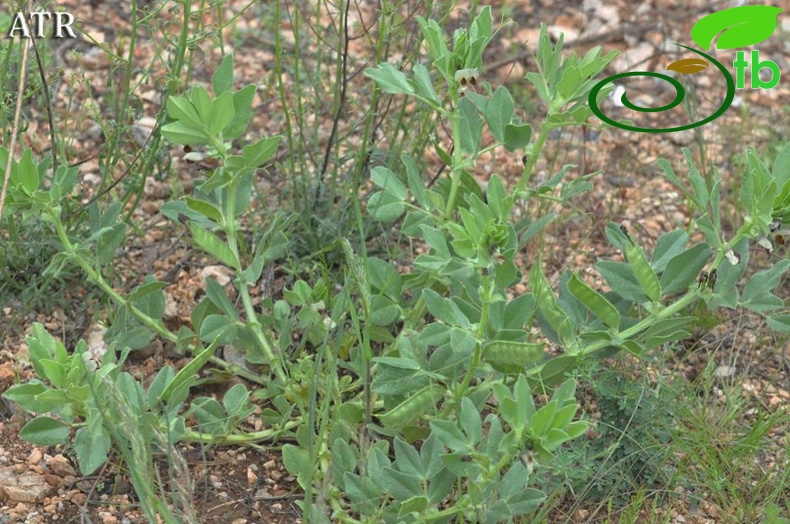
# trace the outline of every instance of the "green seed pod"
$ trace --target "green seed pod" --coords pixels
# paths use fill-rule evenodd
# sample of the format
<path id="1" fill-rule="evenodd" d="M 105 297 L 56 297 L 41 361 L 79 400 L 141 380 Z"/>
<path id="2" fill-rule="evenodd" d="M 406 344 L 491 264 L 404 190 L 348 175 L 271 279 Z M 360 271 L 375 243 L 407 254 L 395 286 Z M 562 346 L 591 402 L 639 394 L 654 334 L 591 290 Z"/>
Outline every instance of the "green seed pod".
<path id="1" fill-rule="evenodd" d="M 444 391 L 442 387 L 437 384 L 431 384 L 421 389 L 414 395 L 408 398 L 386 413 L 377 416 L 384 427 L 401 429 L 429 410 L 443 395 Z"/>
<path id="2" fill-rule="evenodd" d="M 645 294 L 650 301 L 656 301 L 660 296 L 660 283 L 642 248 L 628 235 L 624 248 L 626 259 L 632 268 L 637 280 Z"/>
<path id="3" fill-rule="evenodd" d="M 484 361 L 492 365 L 496 370 L 507 373 L 517 373 L 523 371 L 525 366 L 539 362 L 546 356 L 544 351 L 545 343 L 535 343 L 499 340 L 486 343 L 482 351 L 482 357 Z"/>
<path id="4" fill-rule="evenodd" d="M 602 295 L 590 287 L 573 272 L 568 283 L 568 288 L 571 294 L 584 305 L 607 326 L 615 330 L 619 330 L 620 320 L 620 315 L 616 308 Z"/>
<path id="5" fill-rule="evenodd" d="M 577 338 L 574 325 L 571 319 L 559 306 L 556 299 L 542 270 L 540 259 L 534 264 L 530 274 L 530 281 L 538 306 L 540 312 L 554 331 L 555 331 L 564 344 L 575 345 Z"/>

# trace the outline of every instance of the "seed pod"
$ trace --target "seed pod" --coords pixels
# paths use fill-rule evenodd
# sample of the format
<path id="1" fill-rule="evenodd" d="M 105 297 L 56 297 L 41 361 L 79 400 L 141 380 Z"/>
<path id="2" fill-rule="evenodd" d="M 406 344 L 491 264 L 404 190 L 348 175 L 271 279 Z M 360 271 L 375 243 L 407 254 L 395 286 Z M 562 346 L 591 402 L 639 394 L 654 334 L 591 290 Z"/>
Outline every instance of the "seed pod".
<path id="1" fill-rule="evenodd" d="M 565 344 L 572 344 L 577 341 L 577 337 L 574 325 L 570 317 L 560 308 L 545 276 L 543 273 L 540 261 L 534 264 L 530 274 L 530 281 L 538 306 L 540 312 L 551 327 Z"/>
<path id="2" fill-rule="evenodd" d="M 423 388 L 414 395 L 408 398 L 386 413 L 379 415 L 378 417 L 380 421 L 385 427 L 396 428 L 403 428 L 429 410 L 442 396 L 444 390 L 437 384 L 431 384 Z"/>
<path id="3" fill-rule="evenodd" d="M 645 294 L 650 301 L 656 301 L 660 296 L 660 283 L 642 248 L 628 235 L 627 241 L 624 247 L 625 251 L 625 256 L 634 273 L 639 284 Z"/>
<path id="4" fill-rule="evenodd" d="M 568 289 L 572 295 L 584 305 L 607 326 L 615 330 L 619 330 L 620 320 L 620 315 L 616 308 L 602 295 L 590 287 L 573 272 L 568 283 Z"/>

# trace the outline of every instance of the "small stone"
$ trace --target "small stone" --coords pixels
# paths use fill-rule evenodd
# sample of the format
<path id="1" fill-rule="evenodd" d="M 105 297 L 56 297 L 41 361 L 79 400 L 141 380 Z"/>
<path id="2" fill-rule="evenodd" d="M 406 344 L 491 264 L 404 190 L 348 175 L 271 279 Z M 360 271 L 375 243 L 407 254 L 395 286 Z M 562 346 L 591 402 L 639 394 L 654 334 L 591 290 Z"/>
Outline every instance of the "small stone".
<path id="1" fill-rule="evenodd" d="M 62 454 L 58 454 L 50 460 L 47 461 L 47 466 L 56 474 L 62 477 L 71 476 L 77 475 L 74 469 L 68 461 Z"/>
<path id="2" fill-rule="evenodd" d="M 718 366 L 714 371 L 714 376 L 718 378 L 726 378 L 732 376 L 736 373 L 736 368 L 733 366 L 722 365 L 724 366 Z"/>
<path id="3" fill-rule="evenodd" d="M 26 460 L 27 464 L 31 465 L 36 465 L 40 463 L 43 457 L 42 451 L 38 448 L 34 448 Z"/>
<path id="4" fill-rule="evenodd" d="M 44 474 L 44 478 L 47 483 L 51 486 L 55 488 L 59 487 L 61 483 L 61 477 L 55 476 L 57 475 L 48 474 Z"/>
<path id="5" fill-rule="evenodd" d="M 98 47 L 94 47 L 80 57 L 79 62 L 87 71 L 96 71 L 100 69 L 105 69 L 110 67 L 110 61 L 108 57 L 102 49 Z"/>
<path id="6" fill-rule="evenodd" d="M 258 477 L 248 466 L 247 471 L 247 480 L 249 485 L 254 485 L 257 481 Z"/>
<path id="7" fill-rule="evenodd" d="M 0 500 L 10 500 L 15 502 L 30 503 L 41 503 L 45 498 L 54 494 L 54 490 L 47 483 L 42 475 L 31 472 L 25 472 L 20 475 L 15 472 L 13 467 L 0 468 Z"/>

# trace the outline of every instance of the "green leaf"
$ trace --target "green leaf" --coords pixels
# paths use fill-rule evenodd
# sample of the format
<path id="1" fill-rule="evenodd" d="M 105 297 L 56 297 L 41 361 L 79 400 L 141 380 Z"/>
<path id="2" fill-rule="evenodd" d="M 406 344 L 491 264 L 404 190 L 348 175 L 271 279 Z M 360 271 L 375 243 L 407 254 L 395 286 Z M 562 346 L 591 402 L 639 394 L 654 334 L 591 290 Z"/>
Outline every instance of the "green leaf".
<path id="1" fill-rule="evenodd" d="M 227 296 L 223 288 L 213 277 L 210 277 L 205 280 L 206 290 L 206 294 L 213 303 L 229 317 L 234 320 L 238 320 L 239 316 L 238 312 L 233 304 Z"/>
<path id="2" fill-rule="evenodd" d="M 421 64 L 415 64 L 412 69 L 418 93 L 424 98 L 432 102 L 437 106 L 441 103 L 436 92 L 432 84 L 430 74 L 425 66 Z"/>
<path id="3" fill-rule="evenodd" d="M 233 94 L 233 102 L 234 112 L 233 119 L 223 132 L 223 138 L 226 140 L 233 140 L 240 137 L 247 128 L 251 112 L 251 105 L 257 89 L 255 85 L 248 85 Z"/>
<path id="4" fill-rule="evenodd" d="M 168 140 L 176 144 L 192 146 L 207 143 L 209 139 L 207 135 L 202 129 L 191 126 L 182 122 L 175 122 L 164 125 L 161 129 L 161 134 Z"/>
<path id="5" fill-rule="evenodd" d="M 578 366 L 579 362 L 578 356 L 566 355 L 554 358 L 542 365 L 536 367 L 528 371 L 529 383 L 537 385 L 534 387 L 543 386 L 549 386 L 557 383 L 565 378 L 565 374 Z"/>
<path id="6" fill-rule="evenodd" d="M 514 102 L 508 90 L 502 86 L 499 86 L 494 93 L 486 105 L 484 115 L 487 124 L 493 136 L 501 143 L 505 143 L 505 129 L 506 125 L 510 124 L 515 114 L 514 110 L 515 108 Z"/>
<path id="7" fill-rule="evenodd" d="M 44 371 L 44 375 L 42 377 L 50 381 L 55 388 L 64 388 L 66 385 L 66 365 L 50 359 L 42 359 L 40 362 L 41 367 Z"/>
<path id="8" fill-rule="evenodd" d="M 69 435 L 69 425 L 50 417 L 44 416 L 38 416 L 29 422 L 20 430 L 19 435 L 22 439 L 33 444 L 43 446 L 53 446 L 67 443 Z"/>
<path id="9" fill-rule="evenodd" d="M 214 116 L 212 99 L 205 88 L 201 86 L 191 88 L 187 95 L 190 101 L 194 107 L 200 118 L 201 125 L 205 128 L 212 122 Z"/>
<path id="10" fill-rule="evenodd" d="M 147 326 L 136 326 L 126 330 L 114 341 L 117 348 L 121 349 L 128 348 L 132 350 L 136 350 L 146 347 L 153 339 L 153 333 Z"/>
<path id="11" fill-rule="evenodd" d="M 567 101 L 571 100 L 577 93 L 583 83 L 583 79 L 579 68 L 571 64 L 566 64 L 561 78 L 557 86 L 558 93 Z"/>
<path id="12" fill-rule="evenodd" d="M 26 148 L 23 153 L 16 167 L 16 171 L 21 182 L 22 188 L 27 195 L 30 196 L 39 188 L 40 182 L 38 171 L 34 162 L 31 149 Z"/>
<path id="13" fill-rule="evenodd" d="M 742 294 L 743 305 L 752 308 L 756 305 L 764 306 L 776 303 L 771 297 L 779 298 L 770 294 L 779 284 L 782 276 L 787 269 L 790 268 L 790 260 L 783 260 L 778 262 L 773 266 L 767 269 L 754 274 L 744 288 Z M 782 302 L 780 299 L 777 305 L 782 306 Z M 766 309 L 758 309 L 763 311 Z"/>
<path id="14" fill-rule="evenodd" d="M 421 494 L 421 490 L 419 480 L 413 476 L 397 470 L 391 467 L 384 467 L 385 474 L 384 481 L 387 487 L 387 491 L 396 499 L 400 501 L 406 501 Z"/>
<path id="15" fill-rule="evenodd" d="M 472 401 L 469 397 L 463 397 L 461 403 L 461 407 L 459 421 L 469 439 L 470 445 L 475 446 L 481 441 L 482 435 L 482 426 L 480 414 Z"/>
<path id="16" fill-rule="evenodd" d="M 401 505 L 398 514 L 400 517 L 413 513 L 420 513 L 429 507 L 429 499 L 423 495 L 418 496 L 405 500 Z"/>
<path id="17" fill-rule="evenodd" d="M 395 464 L 400 471 L 406 474 L 422 480 L 426 479 L 426 473 L 422 462 L 416 449 L 399 438 L 397 436 L 393 441 L 396 460 Z"/>
<path id="18" fill-rule="evenodd" d="M 237 333 L 237 323 L 233 320 L 224 315 L 208 315 L 202 322 L 199 333 L 200 339 L 204 341 L 209 341 L 219 339 L 222 344 L 232 343 L 236 337 Z"/>
<path id="19" fill-rule="evenodd" d="M 97 244 L 97 260 L 100 265 L 104 266 L 110 263 L 115 256 L 116 251 L 123 241 L 125 237 L 126 227 L 126 223 L 120 223 L 115 225 L 99 237 Z"/>
<path id="20" fill-rule="evenodd" d="M 767 323 L 770 328 L 774 331 L 778 333 L 790 333 L 790 314 L 786 313 L 784 314 L 778 314 L 767 318 Z"/>
<path id="21" fill-rule="evenodd" d="M 158 404 L 166 388 L 173 379 L 175 374 L 173 368 L 169 366 L 164 366 L 158 372 L 149 386 L 146 393 L 146 398 L 148 406 L 153 410 Z"/>
<path id="22" fill-rule="evenodd" d="M 313 464 L 310 459 L 310 455 L 306 449 L 290 444 L 285 444 L 282 449 L 283 463 L 290 474 L 296 476 L 302 488 L 306 488 L 305 480 L 312 477 L 313 468 Z"/>
<path id="23" fill-rule="evenodd" d="M 232 269 L 239 269 L 239 262 L 230 248 L 215 235 L 201 228 L 194 224 L 190 223 L 189 226 L 194 241 L 199 247 L 219 261 Z"/>
<path id="24" fill-rule="evenodd" d="M 464 327 L 470 327 L 469 319 L 464 315 L 456 304 L 452 300 L 442 297 L 437 293 L 431 289 L 425 288 L 422 295 L 429 312 L 438 320 L 453 326 Z"/>
<path id="25" fill-rule="evenodd" d="M 168 115 L 175 120 L 179 121 L 186 127 L 200 131 L 202 123 L 201 124 L 200 116 L 197 112 L 192 104 L 186 96 L 179 96 L 175 97 L 170 97 L 167 102 Z"/>
<path id="26" fill-rule="evenodd" d="M 408 186 L 417 203 L 422 208 L 426 210 L 430 210 L 433 208 L 427 194 L 425 187 L 425 180 L 424 182 L 416 164 L 410 156 L 403 154 L 401 160 L 406 169 Z"/>
<path id="27" fill-rule="evenodd" d="M 476 154 L 479 150 L 482 132 L 483 121 L 473 104 L 468 100 L 463 98 L 458 101 L 458 110 L 460 118 L 460 145 L 462 150 L 472 155 Z"/>
<path id="28" fill-rule="evenodd" d="M 455 452 L 468 453 L 471 448 L 470 444 L 465 436 L 453 421 L 442 420 L 433 420 L 430 424 L 432 431 L 448 448 Z"/>
<path id="29" fill-rule="evenodd" d="M 374 481 L 367 477 L 363 478 L 358 475 L 348 472 L 344 474 L 344 483 L 348 496 L 352 503 L 351 506 L 352 510 L 366 514 L 374 513 L 378 508 L 378 501 L 384 488 L 378 488 Z M 317 521 L 311 519 L 311 523 Z"/>
<path id="30" fill-rule="evenodd" d="M 532 131 L 530 124 L 513 124 L 509 123 L 505 125 L 504 134 L 504 146 L 507 151 L 514 152 L 515 150 L 525 148 L 530 142 Z"/>
<path id="31" fill-rule="evenodd" d="M 110 437 L 101 425 L 101 416 L 98 410 L 92 410 L 89 420 L 88 426 L 80 428 L 76 433 L 74 445 L 74 449 L 81 473 L 84 475 L 90 475 L 100 467 L 106 463 L 111 446 L 111 441 Z"/>
<path id="32" fill-rule="evenodd" d="M 730 49 L 758 44 L 771 36 L 776 28 L 777 18 L 782 9 L 772 6 L 746 5 L 717 11 L 702 18 L 692 27 L 691 36 L 695 43 L 705 50 L 712 49 L 713 39 L 723 31 L 716 44 L 716 49 Z"/>
<path id="33" fill-rule="evenodd" d="M 3 393 L 3 397 L 17 404 L 27 411 L 41 413 L 49 411 L 51 407 L 48 405 L 40 403 L 37 399 L 38 395 L 50 389 L 39 381 L 24 383 L 12 386 Z"/>
<path id="34" fill-rule="evenodd" d="M 540 314 L 550 329 L 559 337 L 559 341 L 567 345 L 574 345 L 577 339 L 576 328 L 572 319 L 564 310 L 560 308 L 556 297 L 551 289 L 542 269 L 542 265 L 539 259 L 533 265 L 530 271 L 530 281 Z M 542 326 L 546 332 L 545 326 Z"/>
<path id="35" fill-rule="evenodd" d="M 384 166 L 376 166 L 371 172 L 371 178 L 375 185 L 381 188 L 388 193 L 400 200 L 406 200 L 408 193 L 406 187 L 396 174 L 391 170 Z"/>
<path id="36" fill-rule="evenodd" d="M 129 297 L 128 300 L 143 313 L 148 316 L 155 319 L 161 319 L 164 314 L 165 308 L 165 297 L 162 289 L 167 286 L 167 283 L 154 280 L 150 275 L 145 280 L 144 284 L 136 288 Z"/>
<path id="37" fill-rule="evenodd" d="M 653 253 L 651 263 L 656 272 L 662 272 L 673 257 L 683 252 L 688 242 L 689 237 L 687 233 L 681 229 L 676 229 L 670 232 L 662 234 L 657 241 Z"/>
<path id="38" fill-rule="evenodd" d="M 215 399 L 208 397 L 201 397 L 193 400 L 190 409 L 188 413 L 195 416 L 198 421 L 201 431 L 217 436 L 225 430 L 228 419 L 225 411 L 219 403 Z"/>
<path id="39" fill-rule="evenodd" d="M 189 208 L 218 223 L 222 223 L 222 214 L 220 209 L 212 203 L 202 200 L 190 197 L 186 197 L 185 200 Z"/>
<path id="40" fill-rule="evenodd" d="M 367 68 L 363 74 L 373 79 L 383 91 L 392 94 L 406 94 L 410 95 L 414 93 L 414 89 L 408 81 L 406 75 L 390 63 L 385 62 L 380 64 L 375 68 Z"/>
<path id="41" fill-rule="evenodd" d="M 233 86 L 234 77 L 233 62 L 233 55 L 231 54 L 225 56 L 212 77 L 212 85 L 215 95 L 218 96 L 231 90 Z"/>
<path id="42" fill-rule="evenodd" d="M 428 48 L 429 53 L 434 64 L 438 68 L 445 80 L 449 82 L 452 74 L 450 62 L 451 60 L 451 55 L 449 51 L 441 28 L 435 20 L 431 19 L 427 20 L 421 16 L 417 16 L 417 20 Z"/>
<path id="43" fill-rule="evenodd" d="M 276 153 L 281 137 L 280 135 L 264 138 L 252 144 L 245 146 L 242 153 L 245 160 L 245 167 L 252 169 L 256 169 L 270 160 Z"/>
<path id="44" fill-rule="evenodd" d="M 187 386 L 195 380 L 195 376 L 198 372 L 211 358 L 216 350 L 219 340 L 215 339 L 210 346 L 200 352 L 182 368 L 178 372 L 162 393 L 160 398 L 166 402 L 170 400 L 176 394 L 178 389 Z"/>
<path id="45" fill-rule="evenodd" d="M 368 209 L 371 215 L 376 219 L 386 223 L 397 220 L 403 213 L 405 209 L 404 201 L 390 193 L 381 191 L 373 194 L 368 203 Z"/>
<path id="46" fill-rule="evenodd" d="M 210 135 L 216 137 L 233 121 L 234 113 L 233 94 L 226 92 L 216 98 L 212 103 L 211 119 L 208 123 L 207 130 Z"/>
<path id="47" fill-rule="evenodd" d="M 223 403 L 226 413 L 230 416 L 246 416 L 246 414 L 251 408 L 249 401 L 249 392 L 243 384 L 237 383 L 228 390 L 223 397 Z"/>
<path id="48" fill-rule="evenodd" d="M 772 175 L 778 187 L 782 188 L 787 187 L 787 184 L 790 183 L 790 142 L 788 142 L 779 154 L 775 160 L 772 169 Z"/>
<path id="49" fill-rule="evenodd" d="M 704 243 L 700 243 L 687 250 L 682 253 L 675 256 L 670 260 L 664 272 L 661 276 L 660 283 L 661 291 L 664 295 L 681 291 L 685 291 L 690 285 L 694 283 L 703 268 L 707 264 L 711 250 L 709 246 Z"/>
<path id="50" fill-rule="evenodd" d="M 378 326 L 389 326 L 398 320 L 401 315 L 401 311 L 399 307 L 393 300 L 386 296 L 380 295 L 373 295 L 370 304 L 371 311 L 369 319 L 372 324 Z"/>

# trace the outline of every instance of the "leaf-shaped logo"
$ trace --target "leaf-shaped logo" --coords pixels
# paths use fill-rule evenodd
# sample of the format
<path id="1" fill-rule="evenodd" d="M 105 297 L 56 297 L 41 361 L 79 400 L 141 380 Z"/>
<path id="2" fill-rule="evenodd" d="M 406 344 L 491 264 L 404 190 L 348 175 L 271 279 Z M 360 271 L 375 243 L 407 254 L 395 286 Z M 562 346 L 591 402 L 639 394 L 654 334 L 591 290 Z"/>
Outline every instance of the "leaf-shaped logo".
<path id="1" fill-rule="evenodd" d="M 694 74 L 703 70 L 709 66 L 708 62 L 700 58 L 688 58 L 673 62 L 667 68 L 667 70 L 675 71 L 681 74 Z"/>
<path id="2" fill-rule="evenodd" d="M 727 9 L 713 13 L 702 18 L 694 25 L 691 31 L 691 38 L 702 48 L 708 50 L 712 49 L 714 38 L 722 32 L 716 43 L 716 49 L 729 49 L 757 44 L 769 38 L 776 28 L 778 15 L 783 9 L 771 6 L 747 5 Z"/>

